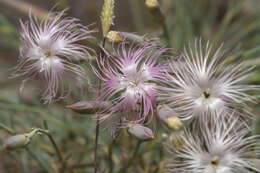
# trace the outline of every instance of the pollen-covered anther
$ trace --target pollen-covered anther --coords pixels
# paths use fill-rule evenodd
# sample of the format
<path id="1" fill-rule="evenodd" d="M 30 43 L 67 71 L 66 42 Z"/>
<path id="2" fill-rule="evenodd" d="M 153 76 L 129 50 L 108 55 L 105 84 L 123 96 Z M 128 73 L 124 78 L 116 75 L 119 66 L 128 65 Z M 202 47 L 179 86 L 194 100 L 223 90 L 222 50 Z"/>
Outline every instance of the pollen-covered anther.
<path id="1" fill-rule="evenodd" d="M 138 85 L 138 82 L 136 81 L 129 81 L 130 86 L 135 87 L 139 86 Z"/>

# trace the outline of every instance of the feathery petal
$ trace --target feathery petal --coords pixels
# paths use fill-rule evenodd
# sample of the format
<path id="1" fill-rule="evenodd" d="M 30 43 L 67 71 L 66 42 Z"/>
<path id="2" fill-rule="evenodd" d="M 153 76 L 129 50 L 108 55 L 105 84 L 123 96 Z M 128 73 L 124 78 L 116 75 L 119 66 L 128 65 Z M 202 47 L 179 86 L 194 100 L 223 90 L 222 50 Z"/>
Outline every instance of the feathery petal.
<path id="1" fill-rule="evenodd" d="M 171 69 L 168 75 L 167 87 L 162 87 L 162 93 L 161 100 L 167 103 L 185 120 L 193 118 L 205 119 L 208 114 L 207 112 L 214 116 L 216 112 L 231 112 L 235 109 L 249 112 L 245 101 L 253 101 L 252 97 L 246 93 L 246 91 L 260 89 L 257 86 L 241 84 L 241 82 L 249 76 L 251 68 L 248 68 L 241 63 L 234 65 L 226 65 L 227 60 L 223 51 L 222 50 L 222 46 L 213 52 L 209 42 L 203 47 L 201 40 L 199 41 L 195 41 L 195 47 L 190 47 L 183 52 L 180 59 L 178 61 L 171 64 Z"/>
<path id="2" fill-rule="evenodd" d="M 88 80 L 82 67 L 81 67 L 74 62 L 89 57 L 89 52 L 91 49 L 77 42 L 91 37 L 91 33 L 95 32 L 80 24 L 78 19 L 69 17 L 63 17 L 66 10 L 61 11 L 63 12 L 50 13 L 47 17 L 40 21 L 35 17 L 30 15 L 29 21 L 24 22 L 20 21 L 22 29 L 21 33 L 22 45 L 20 49 L 20 54 L 16 70 L 12 76 L 13 77 L 24 76 L 28 79 L 40 79 L 44 84 L 44 88 L 43 99 L 45 103 L 51 102 L 52 100 L 62 98 L 68 93 L 71 87 L 70 81 L 67 81 L 68 78 L 77 78 L 79 77 Z"/>
<path id="3" fill-rule="evenodd" d="M 184 145 L 182 147 L 176 148 L 169 143 L 167 147 L 168 147 L 169 152 L 176 156 L 174 159 L 170 159 L 166 165 L 166 172 L 172 173 L 174 172 L 197 173 L 223 173 L 252 172 L 249 170 L 253 170 L 260 173 L 260 170 L 253 166 L 253 160 L 259 157 L 260 151 L 256 146 L 259 141 L 259 136 L 249 136 L 250 131 L 247 127 L 246 123 L 240 122 L 235 116 L 231 115 L 229 119 L 222 118 L 216 119 L 217 118 L 212 118 L 208 125 L 204 126 L 202 124 L 200 133 L 198 133 L 198 130 L 192 129 L 194 130 L 186 129 L 185 131 L 185 135 L 182 136 L 182 140 L 184 141 Z"/>
<path id="4" fill-rule="evenodd" d="M 104 101 L 111 101 L 112 105 L 102 113 L 106 113 L 106 116 L 101 117 L 102 121 L 112 117 L 120 121 L 122 125 L 131 122 L 140 123 L 144 122 L 149 114 L 153 115 L 153 112 L 156 105 L 156 100 L 159 93 L 157 87 L 156 83 L 165 79 L 165 74 L 163 66 L 158 64 L 158 59 L 167 49 L 157 47 L 157 46 L 149 44 L 139 45 L 134 45 L 124 41 L 118 46 L 117 50 L 115 47 L 111 53 L 104 50 L 105 54 L 105 57 L 101 57 L 98 61 L 99 68 L 102 73 L 96 72 L 97 76 L 102 80 L 104 84 L 102 88 L 101 95 L 100 99 Z"/>

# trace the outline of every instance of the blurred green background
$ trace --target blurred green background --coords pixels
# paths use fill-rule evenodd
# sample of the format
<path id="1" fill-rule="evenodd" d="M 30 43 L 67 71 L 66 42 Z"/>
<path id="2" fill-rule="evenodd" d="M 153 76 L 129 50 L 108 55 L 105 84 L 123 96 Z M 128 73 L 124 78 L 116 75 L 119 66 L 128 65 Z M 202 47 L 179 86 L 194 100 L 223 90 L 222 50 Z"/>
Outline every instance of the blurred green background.
<path id="1" fill-rule="evenodd" d="M 42 105 L 40 99 L 40 86 L 33 82 L 27 83 L 24 87 L 23 92 L 18 92 L 23 78 L 12 79 L 8 78 L 17 62 L 19 51 L 19 29 L 20 31 L 19 20 L 27 20 L 30 8 L 37 17 L 42 18 L 56 5 L 55 10 L 61 10 L 69 7 L 67 15 L 79 18 L 83 24 L 88 25 L 94 23 L 94 27 L 101 31 L 100 20 L 100 14 L 104 0 L 0 0 L 0 149 L 3 145 L 3 140 L 15 133 L 26 133 L 33 127 L 43 127 L 43 119 L 47 122 L 53 136 L 67 161 L 67 173 L 93 172 L 93 156 L 95 128 L 95 122 L 90 115 L 76 114 L 64 107 L 81 100 L 86 100 L 96 98 L 87 88 L 83 95 L 77 90 L 73 90 L 72 96 L 65 100 L 48 105 Z M 160 0 L 161 10 L 165 17 L 164 22 L 158 22 L 153 15 L 145 6 L 144 0 L 116 0 L 115 13 L 116 17 L 112 29 L 142 35 L 146 34 L 152 36 L 160 37 L 164 43 L 168 40 L 164 38 L 162 25 L 165 24 L 169 33 L 169 45 L 177 52 L 182 50 L 185 45 L 197 38 L 209 40 L 217 46 L 224 42 L 224 47 L 233 51 L 230 55 L 230 63 L 237 61 L 244 61 L 250 67 L 255 65 L 255 72 L 245 83 L 260 84 L 260 0 Z M 119 172 L 120 168 L 128 167 L 124 172 L 156 173 L 163 172 L 163 164 L 165 160 L 165 154 L 163 150 L 163 143 L 171 131 L 158 124 L 156 139 L 150 142 L 142 143 L 135 159 L 131 161 L 131 166 L 127 167 L 129 163 L 128 159 L 133 153 L 137 140 L 131 137 L 124 131 L 120 135 L 114 143 L 106 126 L 102 126 L 98 153 L 100 161 L 100 172 Z M 59 165 L 57 157 L 47 137 L 40 135 L 35 137 L 26 150 L 20 150 L 16 152 L 0 152 L 0 173 L 46 173 L 58 172 Z M 259 93 L 252 93 L 256 98 L 256 104 L 252 104 L 255 117 L 251 123 L 255 134 L 260 132 L 259 116 L 260 112 L 259 106 Z M 97 43 L 100 44 L 101 32 L 96 34 L 97 38 L 85 43 L 97 50 Z M 90 75 L 94 77 L 89 68 L 88 64 L 83 64 Z M 111 169 L 111 160 L 114 164 Z"/>

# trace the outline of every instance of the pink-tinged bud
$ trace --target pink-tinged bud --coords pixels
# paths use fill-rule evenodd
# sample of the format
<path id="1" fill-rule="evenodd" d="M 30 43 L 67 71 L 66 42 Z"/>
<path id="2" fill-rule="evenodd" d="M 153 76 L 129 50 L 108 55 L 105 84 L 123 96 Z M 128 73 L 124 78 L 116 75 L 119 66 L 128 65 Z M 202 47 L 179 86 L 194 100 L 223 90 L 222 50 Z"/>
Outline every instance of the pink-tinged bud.
<path id="1" fill-rule="evenodd" d="M 178 115 L 173 109 L 166 105 L 162 105 L 158 106 L 157 110 L 157 114 L 160 120 L 164 123 L 170 128 L 174 130 L 178 130 L 182 127 L 183 123 L 181 121 L 178 117 Z"/>
<path id="2" fill-rule="evenodd" d="M 96 112 L 98 108 L 102 109 L 108 106 L 110 104 L 107 102 L 103 102 L 99 103 L 96 101 L 81 101 L 76 103 L 75 103 L 71 105 L 67 106 L 66 107 L 78 113 L 87 114 L 92 114 Z"/>
<path id="3" fill-rule="evenodd" d="M 143 140 L 145 141 L 154 139 L 154 135 L 151 129 L 150 129 L 139 124 L 131 124 L 130 126 L 129 124 L 128 132 L 132 135 L 139 139 L 139 140 Z"/>
<path id="4" fill-rule="evenodd" d="M 9 138 L 4 142 L 4 149 L 9 150 L 13 150 L 23 148 L 30 142 L 30 138 L 25 134 L 19 134 L 21 135 L 16 135 Z"/>
<path id="5" fill-rule="evenodd" d="M 14 150 L 26 147 L 26 145 L 28 145 L 31 140 L 32 137 L 37 133 L 39 129 L 35 128 L 37 129 L 33 129 L 31 132 L 23 134 L 19 134 L 11 137 L 4 141 L 4 149 L 9 150 Z"/>
<path id="6" fill-rule="evenodd" d="M 125 32 L 120 32 L 120 33 L 123 37 L 128 39 L 129 40 L 140 43 L 143 43 L 145 41 L 145 37 L 143 36 L 138 35 L 133 33 Z"/>

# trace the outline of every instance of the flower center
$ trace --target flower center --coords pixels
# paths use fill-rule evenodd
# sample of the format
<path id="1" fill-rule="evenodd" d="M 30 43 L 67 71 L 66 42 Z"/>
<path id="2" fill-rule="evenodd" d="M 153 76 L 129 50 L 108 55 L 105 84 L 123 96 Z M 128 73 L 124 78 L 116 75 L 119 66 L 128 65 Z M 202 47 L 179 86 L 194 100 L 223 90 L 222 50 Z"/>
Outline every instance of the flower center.
<path id="1" fill-rule="evenodd" d="M 208 91 L 204 91 L 203 94 L 205 99 L 208 99 L 211 95 Z"/>
<path id="2" fill-rule="evenodd" d="M 40 71 L 41 72 L 48 70 L 52 67 L 55 66 L 57 68 L 63 66 L 61 60 L 56 56 L 45 56 L 41 58 L 40 61 L 41 65 L 40 63 L 41 66 Z"/>
<path id="3" fill-rule="evenodd" d="M 218 166 L 219 162 L 219 157 L 217 156 L 215 156 L 212 158 L 210 163 L 214 166 Z"/>
<path id="4" fill-rule="evenodd" d="M 138 85 L 138 81 L 129 81 L 129 84 L 133 87 L 137 87 Z"/>
<path id="5" fill-rule="evenodd" d="M 48 58 L 51 57 L 51 52 L 49 51 L 48 50 L 45 54 L 46 57 L 44 58 Z"/>

